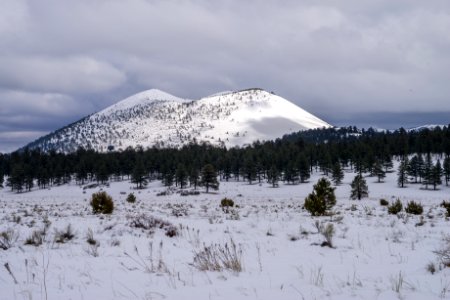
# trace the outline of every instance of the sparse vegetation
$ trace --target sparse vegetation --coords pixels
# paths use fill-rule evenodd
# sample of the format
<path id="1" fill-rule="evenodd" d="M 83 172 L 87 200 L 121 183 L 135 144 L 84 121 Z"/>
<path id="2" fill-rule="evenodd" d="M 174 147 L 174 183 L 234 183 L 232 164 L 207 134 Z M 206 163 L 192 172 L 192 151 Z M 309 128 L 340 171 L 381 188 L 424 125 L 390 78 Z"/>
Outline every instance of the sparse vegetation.
<path id="1" fill-rule="evenodd" d="M 135 203 L 136 201 L 136 195 L 135 197 L 134 193 L 129 193 L 126 199 L 126 201 L 129 203 Z"/>
<path id="2" fill-rule="evenodd" d="M 75 233 L 72 229 L 71 224 L 68 224 L 65 230 L 61 230 L 55 229 L 54 240 L 57 243 L 64 243 L 71 240 L 75 237 Z"/>
<path id="3" fill-rule="evenodd" d="M 15 230 L 11 228 L 9 228 L 5 231 L 0 232 L 0 249 L 5 250 L 7 250 L 12 247 L 17 240 L 19 236 L 18 232 Z"/>
<path id="4" fill-rule="evenodd" d="M 220 206 L 225 213 L 228 213 L 231 207 L 234 207 L 234 201 L 231 199 L 227 198 L 223 198 L 221 201 Z"/>
<path id="5" fill-rule="evenodd" d="M 46 233 L 44 230 L 34 230 L 31 235 L 26 239 L 24 244 L 27 245 L 31 245 L 36 247 L 42 245 L 45 239 Z"/>
<path id="6" fill-rule="evenodd" d="M 410 214 L 419 215 L 421 215 L 423 212 L 423 206 L 419 203 L 413 202 L 415 201 L 409 201 L 405 209 L 406 212 Z"/>
<path id="7" fill-rule="evenodd" d="M 137 216 L 132 218 L 131 217 L 130 226 L 134 228 L 140 228 L 149 231 L 152 235 L 156 229 L 161 229 L 165 231 L 165 235 L 169 237 L 174 237 L 179 235 L 179 229 L 171 223 L 163 220 L 159 218 L 154 217 L 150 215 L 141 214 Z"/>
<path id="8" fill-rule="evenodd" d="M 204 246 L 201 251 L 195 252 L 194 259 L 194 266 L 198 269 L 202 271 L 215 271 L 230 270 L 236 272 L 241 272 L 243 268 L 242 267 L 242 251 L 240 247 L 236 245 L 232 238 L 230 242 L 223 245 L 219 244 L 215 244 L 208 246 Z"/>
<path id="9" fill-rule="evenodd" d="M 92 208 L 94 214 L 110 214 L 113 212 L 114 208 L 114 203 L 111 196 L 106 193 L 107 192 L 101 191 L 103 192 L 94 193 L 92 196 L 90 204 Z"/>
<path id="10" fill-rule="evenodd" d="M 388 206 L 388 212 L 389 214 L 393 214 L 395 215 L 402 211 L 403 207 L 402 203 L 401 203 L 400 199 L 397 199 L 395 202 Z"/>
<path id="11" fill-rule="evenodd" d="M 444 201 L 443 201 L 440 206 L 446 209 L 446 216 L 449 217 L 450 217 L 450 202 Z"/>
<path id="12" fill-rule="evenodd" d="M 389 204 L 389 203 L 386 199 L 382 198 L 381 200 L 380 198 L 380 205 L 383 206 L 388 206 Z"/>
<path id="13" fill-rule="evenodd" d="M 322 234 L 325 239 L 325 241 L 320 245 L 323 247 L 327 246 L 331 248 L 334 248 L 333 243 L 333 237 L 335 233 L 334 225 L 330 223 L 329 222 L 326 226 L 322 226 L 321 230 L 320 228 L 320 233 Z"/>

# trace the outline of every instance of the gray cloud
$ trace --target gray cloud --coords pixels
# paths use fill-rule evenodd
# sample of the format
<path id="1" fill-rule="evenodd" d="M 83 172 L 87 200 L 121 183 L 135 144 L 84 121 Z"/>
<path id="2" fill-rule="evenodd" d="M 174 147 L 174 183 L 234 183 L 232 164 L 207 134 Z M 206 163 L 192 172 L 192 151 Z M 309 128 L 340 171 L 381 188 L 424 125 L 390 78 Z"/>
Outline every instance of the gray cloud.
<path id="1" fill-rule="evenodd" d="M 434 111 L 450 112 L 450 54 L 450 5 L 447 1 L 391 0 L 371 1 L 273 1 L 219 1 L 97 0 L 58 1 L 2 0 L 0 4 L 0 134 L 0 151 L 11 150 L 28 142 L 31 131 L 37 134 L 52 130 L 113 103 L 133 93 L 150 88 L 160 88 L 181 97 L 196 98 L 223 90 L 260 87 L 273 91 L 330 122 L 337 124 L 369 124 L 382 127 L 395 115 L 400 126 L 403 119 L 411 123 L 411 115 L 419 122 L 430 123 L 438 118 Z M 4 143 L 1 137 L 14 134 L 15 138 Z"/>

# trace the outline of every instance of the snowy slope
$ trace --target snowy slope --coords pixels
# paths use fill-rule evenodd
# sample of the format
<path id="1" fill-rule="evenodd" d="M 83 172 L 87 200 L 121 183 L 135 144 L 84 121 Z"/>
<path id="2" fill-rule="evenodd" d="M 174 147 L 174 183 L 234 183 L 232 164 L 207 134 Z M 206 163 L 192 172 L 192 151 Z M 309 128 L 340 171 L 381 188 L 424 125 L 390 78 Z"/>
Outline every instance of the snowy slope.
<path id="1" fill-rule="evenodd" d="M 157 146 L 168 147 L 178 147 L 194 141 L 205 142 L 215 145 L 233 146 L 250 144 L 257 140 L 270 140 L 280 137 L 285 134 L 307 129 L 326 127 L 330 125 L 283 98 L 260 89 L 252 89 L 235 92 L 220 93 L 197 100 L 185 100 L 161 91 L 153 89 L 139 93 L 123 100 L 101 111 L 63 128 L 28 145 L 31 149 L 38 147 L 45 150 L 53 149 L 66 152 L 74 151 L 80 146 L 100 151 L 107 151 L 108 147 L 118 150 L 123 149 L 129 146 L 135 147 L 139 145 L 145 147 Z"/>
<path id="2" fill-rule="evenodd" d="M 337 203 L 332 216 L 312 217 L 302 206 L 304 200 L 322 174 L 314 172 L 309 183 L 294 185 L 280 184 L 280 188 L 273 188 L 267 183 L 249 185 L 243 182 L 221 182 L 218 192 L 184 197 L 174 192 L 164 196 L 155 196 L 168 190 L 158 181 L 152 181 L 146 190 L 131 190 L 135 185 L 127 181 L 113 182 L 107 187 L 101 187 L 114 199 L 115 207 L 112 216 L 93 215 L 88 202 L 92 193 L 99 191 L 100 187 L 84 190 L 73 183 L 47 189 L 35 189 L 29 193 L 11 193 L 9 189 L 0 189 L 0 232 L 12 230 L 14 238 L 9 249 L 0 251 L 0 300 L 21 299 L 218 299 L 259 299 L 263 300 L 284 299 L 381 299 L 448 299 L 450 295 L 450 268 L 444 267 L 434 251 L 448 247 L 449 222 L 444 209 L 438 205 L 444 200 L 449 201 L 450 188 L 442 185 L 438 191 L 425 190 L 419 185 L 409 184 L 407 188 L 397 188 L 396 172 L 388 173 L 384 183 L 377 183 L 376 178 L 368 177 L 369 197 L 359 201 L 349 200 L 350 183 L 356 174 L 347 169 L 343 183 L 336 188 Z M 240 273 L 229 271 L 202 271 L 195 267 L 194 258 L 206 245 L 230 243 L 231 239 L 238 245 L 243 269 Z M 156 217 L 173 224 L 179 229 L 180 236 L 169 238 L 162 229 L 147 230 L 131 226 L 133 220 L 142 214 Z M 379 204 L 380 197 L 392 201 L 399 197 L 405 206 L 411 200 L 422 203 L 425 209 L 422 216 L 402 212 L 397 215 L 388 214 L 386 207 Z M 334 248 L 320 246 L 324 238 L 318 231 L 316 224 L 333 224 L 335 231 L 333 240 Z M 33 232 L 42 230 L 47 225 L 46 238 L 41 246 L 23 245 Z M 70 224 L 75 234 L 72 240 L 61 243 L 54 242 L 57 232 L 65 229 Z M 233 199 L 237 205 L 230 214 L 225 212 L 218 206 L 224 196 Z M 137 202 L 132 204 L 125 201 L 129 192 L 135 192 Z M 88 243 L 87 236 L 90 229 L 96 242 L 95 247 Z M 434 274 L 427 270 L 429 264 L 437 267 Z M 3 265 L 7 263 L 15 280 Z"/>

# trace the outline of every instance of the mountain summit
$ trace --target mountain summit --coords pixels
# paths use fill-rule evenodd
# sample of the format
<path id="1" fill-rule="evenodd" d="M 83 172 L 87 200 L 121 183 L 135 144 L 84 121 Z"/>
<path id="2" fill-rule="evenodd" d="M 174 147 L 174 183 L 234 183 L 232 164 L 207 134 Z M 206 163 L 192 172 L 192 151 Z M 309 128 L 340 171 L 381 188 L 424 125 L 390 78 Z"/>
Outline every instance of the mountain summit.
<path id="1" fill-rule="evenodd" d="M 315 128 L 330 127 L 330 125 L 287 100 L 272 93 L 259 89 L 250 89 L 233 92 L 218 93 L 198 100 L 190 100 L 179 98 L 157 89 L 151 89 L 131 96 L 101 111 L 86 117 L 74 123 L 38 139 L 26 146 L 30 148 L 40 148 L 45 151 L 52 150 L 67 152 L 75 151 L 79 146 L 103 152 L 109 150 L 122 150 L 130 146 L 135 147 L 139 145 L 145 148 L 153 146 L 166 147 L 178 147 L 191 142 L 207 142 L 214 145 L 223 145 L 228 147 L 246 145 L 258 140 L 272 140 L 288 133 Z"/>

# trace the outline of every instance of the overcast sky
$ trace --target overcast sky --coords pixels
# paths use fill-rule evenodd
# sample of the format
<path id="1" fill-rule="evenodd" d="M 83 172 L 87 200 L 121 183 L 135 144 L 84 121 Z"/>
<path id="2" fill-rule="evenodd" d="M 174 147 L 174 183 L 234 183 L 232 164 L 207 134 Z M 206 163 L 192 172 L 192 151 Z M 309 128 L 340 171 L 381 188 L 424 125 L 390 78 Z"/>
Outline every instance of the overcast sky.
<path id="1" fill-rule="evenodd" d="M 428 123 L 450 124 L 450 0 L 376 0 L 283 1 L 229 0 L 222 1 L 95 0 L 0 0 L 0 152 L 11 151 L 42 135 L 145 89 L 158 88 L 180 97 L 194 99 L 220 91 L 259 87 L 276 93 L 334 125 L 376 126 L 383 128 L 407 127 Z"/>

